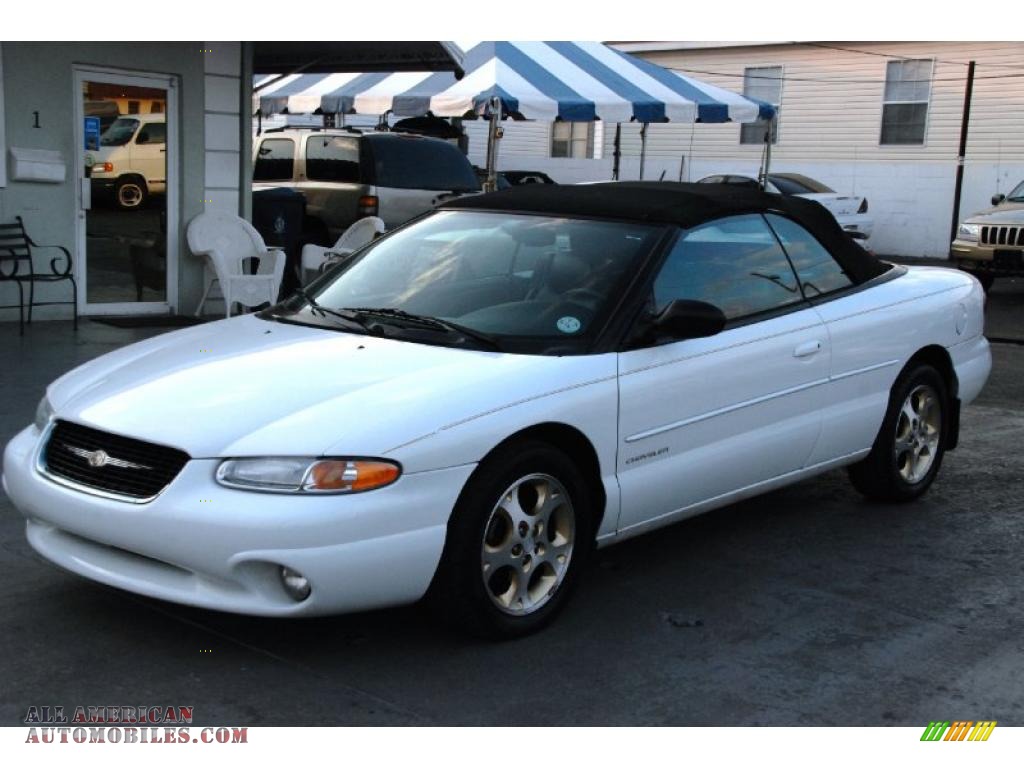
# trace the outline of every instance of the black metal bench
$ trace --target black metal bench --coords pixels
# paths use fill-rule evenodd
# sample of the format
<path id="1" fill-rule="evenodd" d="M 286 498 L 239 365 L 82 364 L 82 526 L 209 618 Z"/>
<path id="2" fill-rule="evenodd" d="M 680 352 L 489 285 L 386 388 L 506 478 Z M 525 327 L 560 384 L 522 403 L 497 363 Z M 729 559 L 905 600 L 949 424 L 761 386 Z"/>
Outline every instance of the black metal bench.
<path id="1" fill-rule="evenodd" d="M 77 288 L 72 271 L 72 260 L 70 252 L 62 246 L 37 244 L 26 232 L 22 218 L 17 216 L 14 223 L 0 225 L 0 283 L 13 282 L 18 287 L 19 305 L 0 305 L 0 309 L 19 307 L 19 333 L 24 333 L 25 317 L 24 284 L 28 283 L 28 305 L 27 322 L 31 323 L 33 306 L 65 304 L 73 305 L 74 326 L 77 330 Z M 35 302 L 35 283 L 52 283 L 66 280 L 71 283 L 72 297 L 71 301 L 55 301 Z M 49 260 L 49 272 L 36 272 L 32 257 L 32 249 L 56 249 L 63 253 Z"/>

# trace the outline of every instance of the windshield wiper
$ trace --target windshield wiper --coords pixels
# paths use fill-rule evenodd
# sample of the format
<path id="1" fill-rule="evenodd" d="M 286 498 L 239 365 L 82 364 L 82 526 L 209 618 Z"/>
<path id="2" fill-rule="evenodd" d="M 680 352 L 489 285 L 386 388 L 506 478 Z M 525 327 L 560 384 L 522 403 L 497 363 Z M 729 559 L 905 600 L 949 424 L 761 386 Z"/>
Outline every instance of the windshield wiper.
<path id="1" fill-rule="evenodd" d="M 328 316 L 328 315 L 342 319 L 354 324 L 365 330 L 369 330 L 366 322 L 357 314 L 353 312 L 325 307 L 317 302 L 316 299 L 303 288 L 297 288 L 293 293 L 305 301 L 314 315 Z"/>
<path id="2" fill-rule="evenodd" d="M 456 333 L 484 344 L 497 351 L 503 351 L 501 344 L 494 336 L 441 318 L 430 316 L 413 314 L 400 309 L 392 308 L 346 308 L 342 311 L 353 312 L 356 316 L 363 315 L 395 320 L 419 327 L 436 329 L 451 333 Z"/>

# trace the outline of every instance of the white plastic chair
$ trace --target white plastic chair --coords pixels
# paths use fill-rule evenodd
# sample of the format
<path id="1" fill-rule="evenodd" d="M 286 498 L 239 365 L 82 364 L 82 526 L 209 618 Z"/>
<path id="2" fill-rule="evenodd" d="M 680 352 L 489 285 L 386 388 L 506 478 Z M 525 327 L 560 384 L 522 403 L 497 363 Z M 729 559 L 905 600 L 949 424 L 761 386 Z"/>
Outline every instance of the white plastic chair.
<path id="1" fill-rule="evenodd" d="M 247 221 L 235 215 L 218 212 L 207 212 L 198 215 L 190 222 L 187 231 L 188 246 L 194 255 L 207 257 L 215 274 L 206 287 L 195 314 L 199 317 L 209 297 L 214 283 L 218 283 L 226 308 L 226 316 L 231 317 L 233 304 L 238 303 L 251 308 L 266 302 L 276 303 L 286 263 L 286 256 L 283 250 L 266 246 L 261 236 Z M 246 268 L 248 259 L 256 259 L 257 266 L 254 274 L 249 274 Z"/>
<path id="2" fill-rule="evenodd" d="M 303 247 L 301 255 L 301 261 L 304 274 L 310 271 L 319 272 L 332 256 L 345 256 L 373 241 L 376 236 L 385 232 L 385 222 L 378 217 L 363 217 L 350 225 L 333 246 L 327 247 L 312 244 L 308 244 Z"/>

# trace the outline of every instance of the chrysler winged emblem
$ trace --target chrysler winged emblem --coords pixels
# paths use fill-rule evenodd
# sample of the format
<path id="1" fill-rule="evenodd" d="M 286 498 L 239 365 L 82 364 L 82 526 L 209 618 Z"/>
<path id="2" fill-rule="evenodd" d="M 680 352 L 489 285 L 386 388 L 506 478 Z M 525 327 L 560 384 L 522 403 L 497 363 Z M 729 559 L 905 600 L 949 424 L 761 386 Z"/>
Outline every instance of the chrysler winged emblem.
<path id="1" fill-rule="evenodd" d="M 94 468 L 101 468 L 108 465 L 121 468 L 149 470 L 151 467 L 117 458 L 111 456 L 101 449 L 93 451 L 78 447 L 65 444 L 64 447 L 71 453 L 85 459 L 90 466 Z"/>

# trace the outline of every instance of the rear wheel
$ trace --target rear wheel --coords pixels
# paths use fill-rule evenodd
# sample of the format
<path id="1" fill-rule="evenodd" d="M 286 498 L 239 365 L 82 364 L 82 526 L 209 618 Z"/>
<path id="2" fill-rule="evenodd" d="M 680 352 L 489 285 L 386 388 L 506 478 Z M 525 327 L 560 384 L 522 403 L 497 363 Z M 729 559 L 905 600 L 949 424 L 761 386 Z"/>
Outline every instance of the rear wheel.
<path id="1" fill-rule="evenodd" d="M 581 473 L 567 456 L 545 443 L 526 441 L 502 448 L 481 465 L 466 486 L 452 515 L 442 561 L 431 590 L 433 600 L 450 621 L 473 634 L 495 638 L 512 638 L 535 632 L 551 621 L 564 604 L 593 547 L 591 494 Z"/>
<path id="2" fill-rule="evenodd" d="M 894 385 L 885 418 L 870 454 L 863 460 L 850 468 L 849 475 L 855 487 L 868 498 L 883 501 L 903 502 L 917 498 L 931 486 L 941 466 L 946 439 L 949 408 L 947 386 L 937 370 L 925 363 L 904 371 Z"/>

